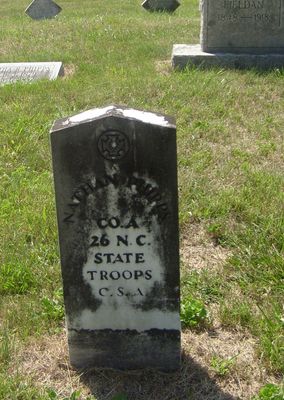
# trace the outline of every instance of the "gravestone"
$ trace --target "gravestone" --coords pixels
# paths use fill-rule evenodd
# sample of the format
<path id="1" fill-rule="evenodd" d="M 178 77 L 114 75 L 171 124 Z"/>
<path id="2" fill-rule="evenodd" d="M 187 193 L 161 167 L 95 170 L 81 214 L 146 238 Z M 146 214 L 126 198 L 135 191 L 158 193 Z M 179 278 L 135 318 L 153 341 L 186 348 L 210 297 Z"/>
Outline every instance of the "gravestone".
<path id="1" fill-rule="evenodd" d="M 64 70 L 62 62 L 33 62 L 29 63 L 0 63 L 0 85 L 2 85 L 10 83 L 14 83 L 18 81 L 25 82 L 30 82 L 46 78 L 44 79 L 55 80 L 59 76 L 64 75 Z"/>
<path id="2" fill-rule="evenodd" d="M 180 3 L 176 0 L 146 0 L 142 3 L 142 7 L 149 11 L 163 11 L 174 12 L 180 5 Z"/>
<path id="3" fill-rule="evenodd" d="M 201 45 L 174 45 L 172 59 L 173 67 L 183 67 L 188 64 L 208 66 L 212 65 L 245 68 L 250 67 L 267 68 L 280 67 L 284 66 L 284 4 L 283 0 L 201 0 L 200 4 L 201 16 Z"/>
<path id="4" fill-rule="evenodd" d="M 49 19 L 53 18 L 59 14 L 62 10 L 62 8 L 53 1 L 51 0 L 33 0 L 33 2 L 29 5 L 25 11 L 25 13 L 31 17 L 33 19 L 38 20 L 45 19 Z"/>
<path id="5" fill-rule="evenodd" d="M 162 115 L 116 106 L 110 106 L 99 109 L 93 109 L 74 116 L 56 121 L 51 131 L 51 140 L 62 272 L 70 358 L 71 364 L 77 368 L 99 367 L 121 369 L 137 369 L 151 367 L 166 371 L 178 369 L 180 361 L 179 274 L 176 152 L 176 130 L 173 120 Z"/>

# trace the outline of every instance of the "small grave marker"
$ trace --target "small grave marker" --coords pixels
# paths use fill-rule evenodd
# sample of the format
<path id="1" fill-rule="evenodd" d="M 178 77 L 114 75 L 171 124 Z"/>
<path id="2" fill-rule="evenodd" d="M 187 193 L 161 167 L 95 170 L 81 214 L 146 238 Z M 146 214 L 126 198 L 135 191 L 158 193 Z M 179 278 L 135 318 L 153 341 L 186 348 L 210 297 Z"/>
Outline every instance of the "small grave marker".
<path id="1" fill-rule="evenodd" d="M 58 76 L 62 76 L 64 74 L 64 70 L 62 62 L 33 62 L 29 63 L 0 63 L 0 85 L 2 85 L 10 83 L 14 83 L 18 81 L 25 82 L 30 82 L 46 78 L 44 79 L 55 80 Z"/>
<path id="2" fill-rule="evenodd" d="M 94 109 L 55 122 L 51 132 L 51 138 L 64 294 L 71 365 L 79 368 L 100 367 L 120 369 L 136 369 L 150 367 L 168 371 L 178 369 L 180 361 L 179 274 L 176 152 L 176 129 L 173 121 L 162 115 L 116 106 L 110 106 L 102 109 Z"/>
<path id="3" fill-rule="evenodd" d="M 146 0 L 142 3 L 142 7 L 149 11 L 163 11 L 174 12 L 180 5 L 180 3 L 176 0 Z"/>
<path id="4" fill-rule="evenodd" d="M 59 14 L 62 10 L 62 8 L 53 1 L 51 0 L 33 0 L 31 4 L 29 5 L 25 11 L 27 15 L 28 15 L 33 19 L 38 20 L 45 19 L 49 19 L 53 18 Z"/>
<path id="5" fill-rule="evenodd" d="M 201 20 L 201 45 L 174 45 L 172 58 L 173 66 L 178 67 L 183 67 L 188 64 L 207 66 L 213 65 L 245 68 L 250 67 L 267 68 L 284 66 L 284 5 L 283 0 L 200 0 Z"/>

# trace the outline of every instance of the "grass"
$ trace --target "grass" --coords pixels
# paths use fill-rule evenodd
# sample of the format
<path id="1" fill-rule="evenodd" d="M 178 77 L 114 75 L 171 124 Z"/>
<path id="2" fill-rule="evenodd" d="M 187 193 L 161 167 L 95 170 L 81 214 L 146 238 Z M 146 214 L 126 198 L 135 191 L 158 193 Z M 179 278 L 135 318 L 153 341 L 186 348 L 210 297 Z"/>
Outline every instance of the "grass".
<path id="1" fill-rule="evenodd" d="M 259 393 L 258 396 L 255 397 L 254 400 L 282 400 L 284 396 L 284 389 L 273 384 L 268 384 L 261 388 Z"/>
<path id="2" fill-rule="evenodd" d="M 215 356 L 212 357 L 211 363 L 211 367 L 213 368 L 217 375 L 223 377 L 228 374 L 234 365 L 235 361 L 236 355 L 228 359 L 219 358 L 221 357 L 215 355 Z"/>
<path id="3" fill-rule="evenodd" d="M 168 64 L 173 43 L 199 43 L 199 23 L 198 0 L 185 0 L 173 15 L 145 13 L 138 0 L 110 1 L 60 1 L 63 11 L 55 20 L 37 22 L 31 20 L 22 13 L 27 5 L 24 0 L 2 0 L 0 4 L 1 25 L 0 30 L 0 62 L 33 61 L 63 61 L 67 72 L 66 77 L 53 82 L 41 81 L 30 85 L 22 84 L 8 85 L 0 88 L 0 135 L 1 153 L 0 176 L 1 259 L 0 276 L 0 399 L 48 399 L 48 388 L 39 388 L 19 375 L 11 379 L 10 372 L 17 352 L 35 339 L 61 331 L 63 326 L 63 307 L 48 130 L 54 120 L 89 108 L 115 103 L 173 115 L 177 118 L 180 219 L 182 237 L 195 236 L 204 228 L 204 237 L 199 256 L 209 245 L 212 253 L 226 251 L 228 255 L 220 268 L 211 268 L 210 258 L 201 269 L 188 267 L 191 257 L 184 258 L 182 269 L 183 306 L 196 304 L 209 316 L 212 327 L 217 320 L 222 329 L 245 332 L 257 340 L 256 362 L 279 380 L 284 366 L 283 300 L 284 296 L 284 209 L 283 70 L 265 72 L 216 69 L 208 70 L 189 69 L 182 72 L 172 71 Z M 230 358 L 217 355 L 216 369 Z"/>
<path id="4" fill-rule="evenodd" d="M 186 296 L 183 300 L 181 306 L 180 315 L 181 313 L 181 322 L 184 327 L 186 327 L 195 328 L 200 327 L 205 324 L 207 317 L 207 313 L 206 309 L 201 301 L 194 298 L 189 297 L 191 296 Z"/>

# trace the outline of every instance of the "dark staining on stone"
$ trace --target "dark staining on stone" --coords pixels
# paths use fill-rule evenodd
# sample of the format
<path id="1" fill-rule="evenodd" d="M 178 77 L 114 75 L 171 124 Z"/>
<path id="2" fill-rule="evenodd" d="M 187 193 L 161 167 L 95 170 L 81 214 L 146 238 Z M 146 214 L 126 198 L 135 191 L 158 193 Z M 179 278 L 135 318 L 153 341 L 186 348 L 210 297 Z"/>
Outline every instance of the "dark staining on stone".
<path id="1" fill-rule="evenodd" d="M 93 358 L 96 358 L 96 366 L 99 367 L 122 370 L 148 368 L 158 368 L 165 372 L 175 371 L 180 363 L 180 349 L 178 345 L 180 341 L 180 331 L 172 329 L 167 330 L 157 329 L 151 329 L 142 333 L 135 330 L 126 329 L 120 330 L 105 329 L 100 331 L 80 330 L 71 330 L 73 334 L 68 338 L 69 348 L 75 350 L 79 348 L 84 350 L 91 356 L 87 359 L 75 359 L 79 368 L 87 368 L 93 366 Z M 111 357 L 105 357 L 106 353 L 111 353 Z"/>
<path id="2" fill-rule="evenodd" d="M 173 307 L 168 307 L 167 290 L 167 289 L 166 285 L 159 282 L 155 281 L 150 291 L 143 299 L 140 303 L 134 304 L 133 305 L 134 308 L 147 312 L 155 308 L 165 312 L 172 308 Z M 173 311 L 174 309 L 175 311 L 177 306 L 175 303 Z"/>
<path id="3" fill-rule="evenodd" d="M 171 214 L 170 213 L 167 203 L 163 201 L 163 197 L 158 187 L 151 184 L 142 178 L 138 178 L 134 175 L 129 178 L 123 175 L 118 174 L 110 175 L 107 174 L 102 177 L 96 178 L 94 179 L 95 183 L 89 181 L 81 183 L 77 188 L 75 188 L 71 197 L 71 203 L 68 203 L 66 211 L 64 213 L 64 217 L 63 221 L 66 223 L 74 223 L 74 219 L 79 205 L 81 210 L 84 207 L 86 198 L 92 194 L 96 194 L 96 201 L 99 202 L 102 197 L 104 208 L 106 206 L 104 189 L 111 185 L 115 188 L 119 188 L 119 195 L 120 193 L 118 204 L 121 215 L 125 215 L 127 212 L 127 207 L 128 201 L 125 193 L 125 189 L 130 189 L 134 187 L 136 189 L 136 193 L 132 193 L 132 200 L 130 208 L 134 215 L 143 216 L 145 211 L 145 206 L 152 205 L 149 215 L 157 216 L 160 223 Z"/>
<path id="4" fill-rule="evenodd" d="M 72 324 L 72 319 L 80 315 L 82 309 L 87 308 L 95 312 L 101 304 L 102 300 L 94 297 L 92 293 L 90 285 L 86 284 L 84 281 L 82 273 L 82 266 L 87 260 L 88 246 L 88 242 L 91 226 L 90 224 L 86 224 L 86 219 L 84 219 L 85 224 L 79 224 L 76 228 L 75 235 L 76 233 L 76 240 L 74 240 L 69 244 L 72 248 L 68 255 L 66 262 L 68 269 L 66 268 L 62 270 L 62 274 L 64 285 L 64 294 L 65 308 L 70 321 Z"/>
<path id="5" fill-rule="evenodd" d="M 77 265 L 76 270 L 71 273 L 72 281 L 69 282 L 68 273 L 64 278 L 68 282 L 67 286 L 69 287 L 75 284 L 83 292 L 74 298 L 70 298 L 67 292 L 69 308 L 72 303 L 70 311 L 71 315 L 78 312 L 83 308 L 88 308 L 94 311 L 101 305 L 101 300 L 94 297 L 92 293 L 91 288 L 83 279 L 81 269 L 87 260 L 87 256 L 89 248 L 90 233 L 95 221 L 100 221 L 100 219 L 109 214 L 108 205 L 106 200 L 107 194 L 106 189 L 111 186 L 118 191 L 118 217 L 122 225 L 116 224 L 115 216 L 111 221 L 113 228 L 123 227 L 127 228 L 132 227 L 137 229 L 136 218 L 140 218 L 144 227 L 151 233 L 153 223 L 152 216 L 157 216 L 159 223 L 165 219 L 170 215 L 169 207 L 163 199 L 164 196 L 156 185 L 149 183 L 144 179 L 133 175 L 129 177 L 119 174 L 109 175 L 107 174 L 102 177 L 98 177 L 91 181 L 84 182 L 74 189 L 71 199 L 74 203 L 68 203 L 67 209 L 72 211 L 64 221 L 66 224 L 70 221 L 76 222 L 75 226 L 72 225 L 71 229 L 75 229 L 78 242 L 74 248 L 70 265 Z M 155 282 L 150 292 L 142 298 L 140 302 L 133 305 L 136 308 L 145 311 L 150 310 L 156 307 L 160 308 L 161 304 L 159 299 L 165 298 L 168 288 L 172 286 L 171 276 L 166 277 L 164 284 Z M 161 244 L 161 246 L 156 246 L 161 260 L 165 262 L 166 257 L 162 243 L 162 238 L 155 237 L 156 242 Z M 172 299 L 163 303 L 163 310 L 167 308 L 173 310 L 177 308 L 177 304 L 172 304 Z M 108 226 L 105 221 L 100 227 L 101 231 Z M 125 218 L 130 212 L 132 216 L 129 221 Z M 150 208 L 149 214 L 144 211 L 146 207 Z M 131 189 L 131 197 L 128 196 Z"/>
<path id="6" fill-rule="evenodd" d="M 120 214 L 122 218 L 128 213 L 128 205 L 127 201 L 123 196 L 119 195 L 118 202 L 118 209 L 120 210 Z"/>
<path id="7" fill-rule="evenodd" d="M 127 118 L 121 112 L 120 116 L 107 115 L 100 118 L 60 127 L 60 132 L 52 132 L 53 160 L 55 174 L 65 306 L 68 318 L 70 361 L 76 368 L 96 367 L 130 369 L 149 367 L 174 370 L 178 368 L 180 355 L 180 336 L 178 318 L 179 301 L 178 296 L 178 250 L 175 126 L 158 126 Z M 105 159 L 98 148 L 98 141 L 102 134 L 110 131 L 124 133 L 129 140 L 129 149 L 122 158 L 114 159 L 112 152 L 110 159 Z M 128 317 L 117 325 L 115 318 L 107 323 L 99 320 L 101 314 L 95 312 L 106 307 L 106 312 L 115 313 L 125 303 L 127 312 L 145 312 L 145 326 L 137 320 L 137 329 L 129 330 Z M 152 322 L 151 312 L 165 313 L 165 322 Z M 82 321 L 82 313 L 87 310 L 94 313 L 91 321 Z M 113 137 L 103 144 L 103 149 L 114 141 Z M 123 330 L 102 328 L 124 326 Z M 112 243 L 104 247 L 105 237 Z M 166 314 L 171 312 L 175 313 L 173 317 Z M 97 322 L 101 328 L 96 329 Z M 92 330 L 83 329 L 90 326 Z M 150 317 L 147 321 L 147 311 Z M 153 270 L 157 265 L 158 271 Z"/>

